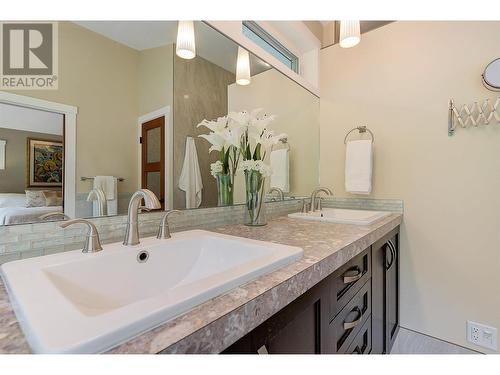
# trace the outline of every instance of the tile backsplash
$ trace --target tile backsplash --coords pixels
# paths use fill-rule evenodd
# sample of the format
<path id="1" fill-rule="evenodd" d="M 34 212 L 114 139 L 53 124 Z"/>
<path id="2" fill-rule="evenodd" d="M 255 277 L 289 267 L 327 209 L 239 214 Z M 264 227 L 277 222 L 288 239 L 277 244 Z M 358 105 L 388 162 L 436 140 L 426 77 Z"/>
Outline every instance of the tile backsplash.
<path id="1" fill-rule="evenodd" d="M 65 229 L 60 228 L 58 222 L 43 223 L 7 226 L 0 226 L 0 264 L 10 261 L 82 248 L 87 228 L 83 226 L 71 226 Z M 243 223 L 245 205 L 236 205 L 234 206 L 209 208 L 183 211 L 177 215 L 172 215 L 169 220 L 172 231 L 178 231 L 190 229 L 208 228 L 222 225 Z M 403 202 L 399 200 L 389 200 L 358 198 L 324 198 L 323 207 L 381 210 L 397 212 L 403 212 Z M 123 240 L 127 220 L 127 216 L 113 216 L 92 219 L 93 223 L 97 226 L 102 243 L 111 243 Z M 302 200 L 287 200 L 267 203 L 267 215 L 269 219 L 301 210 L 302 206 Z M 164 212 L 153 212 L 139 215 L 139 228 L 142 238 L 155 235 Z"/>
<path id="2" fill-rule="evenodd" d="M 361 198 L 355 198 L 323 197 L 323 207 L 338 208 L 357 209 L 372 210 L 389 211 L 393 212 L 402 213 L 404 208 L 402 200 L 396 199 L 383 199 Z"/>

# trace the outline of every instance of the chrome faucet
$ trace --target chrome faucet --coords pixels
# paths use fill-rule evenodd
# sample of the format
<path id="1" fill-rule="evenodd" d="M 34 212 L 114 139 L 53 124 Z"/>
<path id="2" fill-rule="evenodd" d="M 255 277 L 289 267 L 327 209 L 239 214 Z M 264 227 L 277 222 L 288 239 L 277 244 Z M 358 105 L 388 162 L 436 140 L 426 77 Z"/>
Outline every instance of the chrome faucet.
<path id="1" fill-rule="evenodd" d="M 60 226 L 61 228 L 65 228 L 73 224 L 84 224 L 88 226 L 88 231 L 86 235 L 86 240 L 82 252 L 85 253 L 93 253 L 101 251 L 102 249 L 97 229 L 93 223 L 87 220 L 83 219 L 75 219 L 71 220 L 61 223 Z"/>
<path id="2" fill-rule="evenodd" d="M 53 211 L 55 212 L 50 212 L 42 215 L 38 217 L 39 219 L 43 220 L 52 219 L 50 218 L 60 217 L 64 220 L 68 220 L 71 219 L 70 217 L 66 215 L 62 212 L 58 211 Z"/>
<path id="3" fill-rule="evenodd" d="M 123 243 L 123 245 L 130 246 L 139 244 L 138 216 L 139 211 L 139 207 L 142 199 L 144 199 L 145 204 L 145 208 L 149 210 L 154 209 L 160 209 L 161 205 L 158 199 L 153 192 L 147 189 L 142 189 L 135 192 L 132 196 L 129 203 L 128 212 L 128 217 L 126 231 Z"/>
<path id="4" fill-rule="evenodd" d="M 159 227 L 157 235 L 157 239 L 167 239 L 171 238 L 170 229 L 168 222 L 168 218 L 170 214 L 176 213 L 180 213 L 182 211 L 176 210 L 170 210 L 163 217 Z"/>
<path id="5" fill-rule="evenodd" d="M 270 194 L 274 192 L 278 192 L 280 202 L 284 200 L 284 194 L 283 190 L 277 187 L 273 187 L 269 189 L 268 194 Z"/>
<path id="6" fill-rule="evenodd" d="M 312 191 L 311 198 L 310 197 L 311 203 L 310 212 L 315 212 L 317 208 L 318 209 L 321 209 L 321 202 L 320 200 L 318 206 L 316 203 L 317 195 L 322 192 L 328 195 L 329 196 L 333 196 L 333 192 L 328 188 L 324 187 L 319 187 Z"/>
<path id="7" fill-rule="evenodd" d="M 107 214 L 107 205 L 106 198 L 105 194 L 103 190 L 98 188 L 93 188 L 89 193 L 87 197 L 87 201 L 90 202 L 96 200 L 97 200 L 97 216 L 106 216 Z"/>

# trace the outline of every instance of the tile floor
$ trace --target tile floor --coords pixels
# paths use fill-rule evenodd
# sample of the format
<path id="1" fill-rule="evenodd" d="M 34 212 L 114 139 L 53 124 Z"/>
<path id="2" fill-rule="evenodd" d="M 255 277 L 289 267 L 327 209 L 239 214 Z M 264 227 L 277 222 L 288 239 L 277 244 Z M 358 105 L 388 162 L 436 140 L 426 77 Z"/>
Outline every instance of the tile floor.
<path id="1" fill-rule="evenodd" d="M 391 354 L 480 354 L 480 353 L 461 346 L 460 346 L 429 336 L 401 327 L 391 352 Z"/>

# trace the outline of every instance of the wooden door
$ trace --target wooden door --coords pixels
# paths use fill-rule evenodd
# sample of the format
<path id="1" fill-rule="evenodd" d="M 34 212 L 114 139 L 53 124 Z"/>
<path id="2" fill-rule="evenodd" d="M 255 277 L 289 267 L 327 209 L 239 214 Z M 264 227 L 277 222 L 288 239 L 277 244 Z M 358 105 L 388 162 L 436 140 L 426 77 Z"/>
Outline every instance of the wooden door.
<path id="1" fill-rule="evenodd" d="M 165 116 L 148 121 L 142 124 L 141 141 L 142 146 L 141 155 L 141 187 L 151 190 L 158 198 L 161 204 L 161 209 L 165 208 Z"/>

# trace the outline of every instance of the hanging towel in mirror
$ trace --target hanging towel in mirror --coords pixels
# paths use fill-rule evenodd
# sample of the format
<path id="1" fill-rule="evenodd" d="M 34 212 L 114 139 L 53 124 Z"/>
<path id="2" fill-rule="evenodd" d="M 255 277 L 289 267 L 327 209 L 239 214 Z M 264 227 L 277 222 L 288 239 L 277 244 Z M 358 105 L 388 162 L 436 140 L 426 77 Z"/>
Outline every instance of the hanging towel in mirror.
<path id="1" fill-rule="evenodd" d="M 200 169 L 194 140 L 191 136 L 186 138 L 185 156 L 178 187 L 185 192 L 186 204 L 186 208 L 195 208 L 199 207 L 202 201 L 202 191 L 203 187 Z"/>
<path id="2" fill-rule="evenodd" d="M 372 190 L 373 149 L 373 142 L 370 140 L 356 140 L 347 142 L 346 148 L 345 171 L 345 187 L 347 192 L 354 194 L 370 194 Z"/>
<path id="3" fill-rule="evenodd" d="M 93 188 L 100 189 L 104 192 L 106 198 L 107 208 L 107 215 L 117 215 L 118 207 L 117 178 L 113 176 L 94 176 Z M 99 211 L 97 201 L 93 201 L 93 215 L 97 216 Z"/>
<path id="4" fill-rule="evenodd" d="M 289 149 L 279 149 L 271 152 L 270 156 L 270 160 L 271 168 L 272 172 L 270 182 L 270 187 L 275 187 L 280 189 L 284 192 L 290 192 L 289 179 Z"/>

